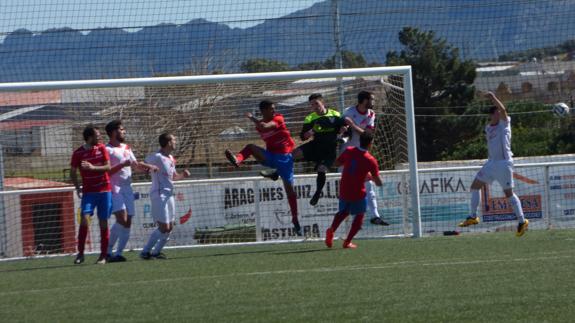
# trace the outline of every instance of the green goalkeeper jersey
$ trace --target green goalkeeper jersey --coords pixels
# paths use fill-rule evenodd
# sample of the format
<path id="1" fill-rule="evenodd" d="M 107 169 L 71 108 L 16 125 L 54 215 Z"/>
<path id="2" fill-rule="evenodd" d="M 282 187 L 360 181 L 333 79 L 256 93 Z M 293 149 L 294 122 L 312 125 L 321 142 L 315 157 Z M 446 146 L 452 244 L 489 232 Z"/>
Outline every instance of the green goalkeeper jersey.
<path id="1" fill-rule="evenodd" d="M 300 136 L 303 140 L 304 133 L 312 129 L 314 133 L 313 140 L 314 143 L 320 145 L 331 145 L 336 146 L 337 138 L 341 127 L 342 127 L 346 124 L 338 111 L 333 109 L 328 108 L 326 114 L 320 115 L 315 112 L 311 113 L 305 118 L 303 127 Z"/>

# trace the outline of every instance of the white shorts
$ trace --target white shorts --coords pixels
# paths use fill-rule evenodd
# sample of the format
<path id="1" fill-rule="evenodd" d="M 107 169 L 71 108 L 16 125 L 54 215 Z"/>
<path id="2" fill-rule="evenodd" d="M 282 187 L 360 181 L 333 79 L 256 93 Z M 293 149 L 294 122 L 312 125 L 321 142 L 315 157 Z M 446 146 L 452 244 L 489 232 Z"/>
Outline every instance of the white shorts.
<path id="1" fill-rule="evenodd" d="M 131 186 L 125 186 L 113 191 L 112 194 L 112 214 L 125 209 L 127 213 L 130 217 L 135 215 L 134 194 Z M 118 191 L 117 193 L 114 191 Z"/>
<path id="2" fill-rule="evenodd" d="M 476 179 L 486 184 L 490 184 L 494 181 L 498 182 L 504 190 L 509 189 L 514 187 L 513 174 L 513 163 L 510 161 L 502 160 L 500 161 L 488 161 L 481 169 L 476 175 Z"/>
<path id="3" fill-rule="evenodd" d="M 174 196 L 170 193 L 150 193 L 151 205 L 151 210 L 154 221 L 166 224 L 172 222 L 175 218 L 175 201 Z"/>

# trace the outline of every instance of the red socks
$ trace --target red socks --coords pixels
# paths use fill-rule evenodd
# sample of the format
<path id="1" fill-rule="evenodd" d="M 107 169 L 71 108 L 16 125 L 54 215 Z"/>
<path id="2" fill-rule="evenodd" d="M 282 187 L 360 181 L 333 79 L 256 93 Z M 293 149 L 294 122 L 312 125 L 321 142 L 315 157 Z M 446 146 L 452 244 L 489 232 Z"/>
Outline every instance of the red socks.
<path id="1" fill-rule="evenodd" d="M 252 151 L 249 145 L 247 145 L 236 155 L 236 159 L 238 163 L 238 164 L 242 162 L 246 159 L 250 157 L 252 155 Z"/>
<path id="2" fill-rule="evenodd" d="M 346 239 L 347 242 L 351 242 L 351 241 L 354 237 L 361 229 L 364 217 L 364 214 L 359 214 L 357 215 L 356 215 L 352 223 L 351 229 L 350 230 Z"/>
<path id="3" fill-rule="evenodd" d="M 288 195 L 288 201 L 292 217 L 292 223 L 298 223 L 298 216 L 297 199 L 297 195 L 295 194 L 291 195 Z"/>
<path id="4" fill-rule="evenodd" d="M 79 227 L 78 240 L 78 247 L 77 245 L 78 253 L 81 255 L 85 254 L 84 253 L 85 245 L 87 237 L 88 230 L 88 226 L 84 226 L 80 225 Z"/>
<path id="5" fill-rule="evenodd" d="M 346 212 L 340 213 L 342 212 L 338 212 L 335 216 L 331 225 L 331 228 L 333 232 L 337 231 L 337 229 L 340 225 L 347 217 L 350 214 Z"/>
<path id="6" fill-rule="evenodd" d="M 105 228 L 100 228 L 101 242 L 101 256 L 106 256 L 109 242 L 109 231 L 107 227 Z"/>

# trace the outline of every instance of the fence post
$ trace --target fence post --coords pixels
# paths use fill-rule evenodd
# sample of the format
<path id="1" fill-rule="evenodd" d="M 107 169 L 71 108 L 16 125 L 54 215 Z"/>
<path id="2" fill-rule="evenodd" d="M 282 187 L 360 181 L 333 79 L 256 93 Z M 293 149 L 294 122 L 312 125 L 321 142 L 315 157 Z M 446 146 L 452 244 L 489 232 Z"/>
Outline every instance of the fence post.
<path id="1" fill-rule="evenodd" d="M 545 187 L 544 192 L 545 198 L 545 202 L 544 213 L 545 211 L 547 229 L 550 229 L 552 225 L 551 216 L 551 199 L 550 188 L 549 165 L 545 166 L 544 174 L 545 178 Z"/>
<path id="2" fill-rule="evenodd" d="M 260 180 L 255 180 L 254 183 L 254 195 L 255 201 L 254 205 L 255 209 L 254 211 L 256 234 L 256 241 L 261 243 L 262 239 L 261 217 L 260 206 Z"/>
<path id="3" fill-rule="evenodd" d="M 407 192 L 408 184 L 407 186 L 408 180 L 408 173 L 404 173 L 401 177 L 402 178 L 401 183 L 401 196 L 402 200 L 403 226 L 404 233 L 407 237 L 409 233 L 413 233 L 413 228 L 410 229 L 410 225 L 412 224 L 409 219 L 410 212 L 409 199 L 409 193 Z"/>
<path id="4" fill-rule="evenodd" d="M 0 196 L 0 257 L 6 256 L 7 250 L 7 234 L 5 208 L 5 195 Z M 3 147 L 4 146 L 0 145 L 0 191 L 4 191 L 4 160 Z"/>

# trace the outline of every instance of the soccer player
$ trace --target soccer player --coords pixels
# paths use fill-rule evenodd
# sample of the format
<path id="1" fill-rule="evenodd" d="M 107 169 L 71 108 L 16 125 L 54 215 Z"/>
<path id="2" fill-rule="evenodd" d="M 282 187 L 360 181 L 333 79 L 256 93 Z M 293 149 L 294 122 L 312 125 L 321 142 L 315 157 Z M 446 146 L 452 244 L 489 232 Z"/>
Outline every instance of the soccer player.
<path id="1" fill-rule="evenodd" d="M 357 99 L 358 101 L 357 105 L 349 107 L 344 110 L 343 117 L 349 127 L 349 136 L 343 146 L 343 149 L 354 146 L 358 148 L 360 143 L 359 139 L 361 134 L 367 130 L 373 131 L 375 127 L 375 113 L 373 109 L 375 100 L 374 95 L 367 91 L 362 91 L 358 93 Z M 374 188 L 370 180 L 366 182 L 367 200 L 368 205 L 367 208 L 372 217 L 370 221 L 372 224 L 388 226 L 389 224 L 381 218 L 378 211 L 377 200 Z"/>
<path id="2" fill-rule="evenodd" d="M 302 235 L 301 227 L 298 220 L 297 197 L 293 185 L 294 178 L 293 160 L 292 151 L 295 145 L 282 115 L 275 112 L 275 104 L 269 100 L 265 100 L 260 102 L 259 106 L 262 116 L 261 120 L 254 117 L 250 112 L 245 115 L 255 124 L 256 129 L 266 144 L 266 149 L 253 144 L 246 145 L 239 153 L 235 155 L 229 150 L 225 150 L 225 155 L 232 165 L 239 167 L 243 161 L 253 155 L 256 160 L 266 167 L 274 168 L 282 179 L 286 193 L 292 217 L 292 222 L 295 232 L 298 236 Z"/>
<path id="3" fill-rule="evenodd" d="M 314 93 L 309 96 L 308 100 L 313 112 L 306 117 L 300 135 L 301 140 L 305 141 L 313 136 L 312 140 L 296 148 L 292 153 L 294 159 L 298 159 L 302 158 L 307 161 L 314 162 L 317 173 L 316 184 L 316 191 L 310 200 L 310 205 L 315 205 L 319 202 L 320 195 L 326 182 L 326 173 L 333 164 L 337 156 L 337 140 L 341 129 L 345 129 L 345 122 L 338 111 L 332 109 L 326 108 L 322 95 L 318 93 Z M 276 171 L 270 172 L 262 171 L 260 175 L 276 180 L 278 176 Z"/>
<path id="4" fill-rule="evenodd" d="M 359 147 L 349 147 L 336 159 L 336 166 L 343 166 L 342 175 L 340 183 L 339 202 L 339 211 L 335 216 L 331 225 L 326 232 L 326 236 L 325 243 L 328 248 L 332 248 L 334 234 L 341 223 L 346 219 L 349 214 L 355 215 L 351 228 L 343 244 L 343 248 L 350 248 L 355 249 L 357 246 L 351 242 L 354 237 L 361 228 L 367 205 L 365 182 L 370 177 L 377 186 L 382 186 L 382 181 L 379 175 L 379 167 L 377 161 L 368 151 L 373 140 L 373 135 L 371 131 L 364 131 L 359 137 L 360 144 Z"/>
<path id="5" fill-rule="evenodd" d="M 158 171 L 152 173 L 152 185 L 150 190 L 151 210 L 152 216 L 158 226 L 151 234 L 148 241 L 141 252 L 140 257 L 145 260 L 153 258 L 158 259 L 166 259 L 166 257 L 161 251 L 169 239 L 170 234 L 173 229 L 173 223 L 176 209 L 174 195 L 174 186 L 173 181 L 184 179 L 190 176 L 190 172 L 186 169 L 181 173 L 176 172 L 176 161 L 171 154 L 176 149 L 176 137 L 170 133 L 163 133 L 159 137 L 160 150 L 148 156 L 144 161 L 148 164 L 158 167 Z"/>
<path id="6" fill-rule="evenodd" d="M 87 126 L 83 131 L 84 144 L 73 152 L 71 162 L 70 177 L 76 189 L 78 197 L 81 198 L 81 206 L 80 223 L 78 237 L 78 253 L 74 262 L 76 264 L 80 264 L 84 262 L 84 254 L 85 244 L 88 232 L 88 217 L 93 215 L 97 208 L 101 238 L 101 252 L 97 262 L 99 264 L 105 264 L 109 237 L 108 224 L 108 220 L 110 216 L 111 202 L 111 192 L 110 181 L 108 173 L 111 168 L 109 155 L 105 147 L 101 142 L 101 135 L 99 129 L 93 126 Z M 79 168 L 82 179 L 82 188 L 80 189 L 77 173 Z"/>
<path id="7" fill-rule="evenodd" d="M 107 252 L 109 262 L 122 262 L 127 260 L 121 255 L 129 239 L 132 218 L 135 214 L 134 199 L 134 195 L 131 184 L 132 182 L 132 166 L 135 170 L 150 171 L 158 171 L 158 167 L 137 161 L 135 156 L 129 145 L 125 144 L 126 132 L 121 120 L 113 120 L 106 125 L 105 129 L 110 140 L 106 147 L 110 157 L 111 167 L 109 174 L 111 178 L 112 194 L 112 208 L 111 212 L 115 215 L 116 221 L 112 226 L 110 230 L 110 241 Z M 112 252 L 116 241 L 118 242 L 116 253 Z"/>
<path id="8" fill-rule="evenodd" d="M 480 189 L 494 181 L 498 181 L 513 208 L 514 212 L 518 219 L 518 224 L 516 234 L 519 237 L 523 235 L 527 229 L 529 222 L 524 215 L 519 197 L 513 191 L 514 184 L 513 177 L 513 161 L 511 149 L 511 119 L 508 115 L 504 104 L 491 92 L 487 92 L 486 97 L 494 104 L 489 109 L 490 122 L 485 127 L 485 135 L 487 140 L 488 152 L 488 160 L 477 174 L 471 186 L 471 215 L 458 225 L 462 227 L 479 224 L 479 218 L 476 213 L 479 204 L 480 194 Z"/>

